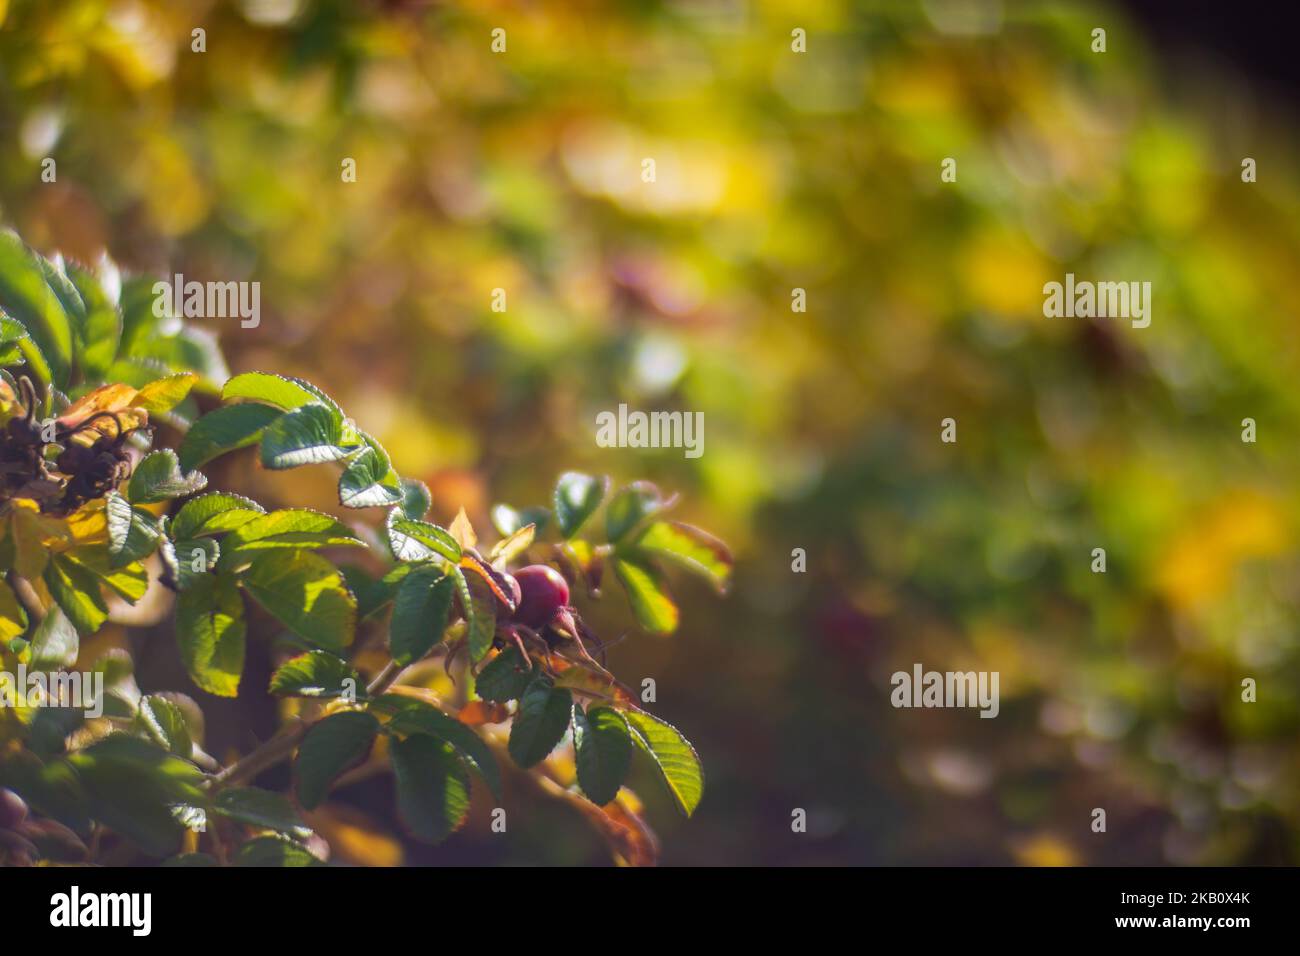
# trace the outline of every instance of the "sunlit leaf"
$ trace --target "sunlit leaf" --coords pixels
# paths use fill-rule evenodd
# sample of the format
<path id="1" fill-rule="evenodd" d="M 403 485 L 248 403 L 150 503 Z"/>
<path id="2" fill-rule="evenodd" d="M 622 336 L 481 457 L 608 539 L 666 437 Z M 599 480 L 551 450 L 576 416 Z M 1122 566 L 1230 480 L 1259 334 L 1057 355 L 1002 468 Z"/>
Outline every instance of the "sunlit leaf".
<path id="1" fill-rule="evenodd" d="M 180 372 L 146 384 L 140 388 L 132 403 L 136 407 L 142 408 L 151 413 L 168 412 L 186 398 L 198 380 L 198 375 L 192 372 Z"/>
<path id="2" fill-rule="evenodd" d="M 353 508 L 388 506 L 403 503 L 404 491 L 400 478 L 393 469 L 386 451 L 369 436 L 363 436 L 366 446 L 349 461 L 340 478 L 339 487 L 339 499 L 343 506 Z"/>
<path id="3" fill-rule="evenodd" d="M 598 478 L 575 472 L 568 472 L 560 477 L 554 494 L 555 512 L 561 533 L 566 538 L 572 537 L 599 507 L 608 489 L 608 479 Z"/>
<path id="4" fill-rule="evenodd" d="M 217 408 L 197 420 L 188 430 L 179 447 L 179 456 L 182 467 L 188 470 L 200 467 L 215 458 L 259 441 L 268 425 L 285 414 L 276 407 L 254 403 L 242 403 Z"/>
<path id="5" fill-rule="evenodd" d="M 664 634 L 673 632 L 677 627 L 679 615 L 677 606 L 663 588 L 657 574 L 646 563 L 618 557 L 614 562 L 615 573 L 627 593 L 630 605 L 639 624 L 649 632 Z"/>
<path id="6" fill-rule="evenodd" d="M 136 466 L 127 487 L 127 497 L 134 504 L 144 504 L 160 502 L 194 493 L 203 489 L 207 483 L 207 478 L 195 470 L 183 475 L 176 454 L 167 448 L 150 453 Z"/>
<path id="7" fill-rule="evenodd" d="M 32 670 L 53 671 L 69 668 L 75 665 L 79 653 L 80 643 L 76 628 L 58 606 L 49 609 L 32 635 L 31 646 Z"/>
<path id="8" fill-rule="evenodd" d="M 173 701 L 154 695 L 147 695 L 140 699 L 137 714 L 137 726 L 156 744 L 170 753 L 189 759 L 193 749 L 193 743 L 183 711 Z"/>
<path id="9" fill-rule="evenodd" d="M 52 555 L 44 575 L 44 580 L 54 599 L 78 631 L 87 634 L 95 633 L 108 617 L 107 605 L 100 591 L 99 581 L 90 570 L 60 555 Z"/>
<path id="10" fill-rule="evenodd" d="M 709 580 L 720 593 L 724 593 L 729 583 L 734 560 L 727 546 L 718 539 L 699 529 L 685 523 L 660 521 L 650 525 L 636 540 L 635 548 L 640 551 L 678 564 L 690 571 Z"/>
<path id="11" fill-rule="evenodd" d="M 365 696 L 364 686 L 357 672 L 342 658 L 323 650 L 312 650 L 287 661 L 276 670 L 270 681 L 269 692 L 276 695 L 324 698 L 334 698 L 352 695 L 353 699 L 359 699 Z"/>
<path id="12" fill-rule="evenodd" d="M 261 438 L 261 462 L 268 469 L 287 469 L 300 466 L 340 460 L 347 457 L 355 446 L 346 437 L 343 421 L 337 411 L 317 403 L 299 407 L 278 417 L 263 430 Z"/>
<path id="13" fill-rule="evenodd" d="M 301 380 L 266 372 L 250 372 L 235 376 L 228 380 L 222 390 L 222 401 L 241 399 L 270 404 L 286 411 L 293 410 L 312 403 L 322 403 L 338 415 L 338 407 L 320 390 Z"/>
<path id="14" fill-rule="evenodd" d="M 634 732 L 633 739 L 654 761 L 679 806 L 687 816 L 693 814 L 702 796 L 704 784 L 703 769 L 699 758 L 693 747 L 679 731 L 671 725 L 640 710 L 627 710 L 622 713 Z"/>
<path id="15" fill-rule="evenodd" d="M 211 493 L 190 499 L 180 509 L 170 523 L 170 532 L 175 539 L 192 538 L 234 530 L 265 513 L 265 509 L 255 501 L 238 495 L 226 493 Z"/>
<path id="16" fill-rule="evenodd" d="M 233 582 L 221 576 L 209 575 L 197 579 L 191 587 L 181 593 L 177 599 L 176 634 L 181 658 L 192 680 L 201 688 L 219 696 L 233 697 L 237 692 L 245 655 L 245 627 L 243 602 Z"/>
<path id="17" fill-rule="evenodd" d="M 311 552 L 292 550 L 270 550 L 258 554 L 250 566 L 240 577 L 241 585 L 262 607 L 293 632 L 316 646 L 331 650 L 341 650 L 352 643 L 356 622 L 356 599 L 348 589 L 338 569 L 328 561 Z"/>
<path id="18" fill-rule="evenodd" d="M 407 518 L 399 508 L 389 512 L 386 526 L 389 543 L 395 558 L 400 561 L 420 561 L 439 556 L 454 563 L 460 561 L 462 552 L 454 537 L 445 529 L 427 522 Z"/>

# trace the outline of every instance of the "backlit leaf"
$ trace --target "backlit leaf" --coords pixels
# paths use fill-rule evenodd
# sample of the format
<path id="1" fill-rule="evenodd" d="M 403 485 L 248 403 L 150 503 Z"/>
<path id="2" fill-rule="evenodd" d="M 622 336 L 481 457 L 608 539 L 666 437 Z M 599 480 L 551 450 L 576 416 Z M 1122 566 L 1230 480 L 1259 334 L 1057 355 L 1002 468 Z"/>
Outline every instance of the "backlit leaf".
<path id="1" fill-rule="evenodd" d="M 632 738 L 654 761 L 679 806 L 688 817 L 693 813 L 702 796 L 704 784 L 702 765 L 693 747 L 677 729 L 667 723 L 640 710 L 628 710 L 623 713 L 634 733 Z"/>

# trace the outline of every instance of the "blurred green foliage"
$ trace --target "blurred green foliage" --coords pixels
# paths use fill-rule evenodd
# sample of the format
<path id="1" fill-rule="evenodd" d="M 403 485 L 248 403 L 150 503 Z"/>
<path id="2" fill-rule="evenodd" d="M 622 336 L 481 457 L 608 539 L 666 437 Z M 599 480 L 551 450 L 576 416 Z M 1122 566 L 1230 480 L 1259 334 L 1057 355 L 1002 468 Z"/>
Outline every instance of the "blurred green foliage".
<path id="1" fill-rule="evenodd" d="M 567 469 L 653 478 L 682 491 L 689 513 L 735 546 L 737 593 L 726 603 L 683 581 L 686 629 L 671 640 L 636 634 L 610 652 L 617 673 L 655 677 L 660 705 L 692 733 L 710 772 L 709 795 L 689 824 L 660 812 L 667 863 L 1296 863 L 1300 856 L 1297 486 L 1297 127 L 1232 76 L 1172 73 L 1114 6 L 1090 3 L 424 3 L 417 0 L 67 0 L 0 0 L 0 216 L 37 247 L 92 261 L 103 251 L 144 272 L 263 283 L 260 328 L 213 320 L 235 370 L 265 366 L 318 381 L 386 445 L 401 472 L 426 479 L 442 520 L 462 506 L 482 525 L 490 502 L 544 504 L 554 475 Z M 508 843 L 475 826 L 414 861 L 602 860 L 600 846 L 563 806 L 521 806 Z M 1000 671 L 1002 714 L 890 709 L 889 674 L 919 661 L 931 669 Z M 1153 325 L 1042 317 L 1042 285 L 1065 275 L 1152 281 Z M 705 412 L 705 455 L 597 448 L 594 416 L 617 405 Z M 281 479 L 249 464 L 220 483 L 274 499 Z M 294 498 L 329 507 L 333 486 L 294 474 Z M 958 420 L 957 445 L 939 443 L 940 419 Z M 1108 809 L 1108 833 L 1090 832 L 1092 807 Z M 1259 160 L 1259 183 L 1240 181 L 1244 156 Z M 1090 30 L 1108 29 L 1108 53 L 1091 53 Z M 957 183 L 939 182 L 942 158 L 958 159 Z M 1258 680 L 1258 703 L 1240 702 L 1242 678 Z M 809 833 L 791 833 L 793 808 L 809 811 Z M 1107 574 L 1089 572 L 1094 547 L 1108 551 Z M 808 573 L 790 572 L 794 547 L 808 551 Z M 1239 440 L 1244 417 L 1258 421 L 1258 443 Z M 57 183 L 40 181 L 43 157 L 57 159 Z M 808 53 L 791 52 L 793 28 L 808 31 Z M 206 29 L 206 53 L 190 52 L 192 28 Z M 807 290 L 807 313 L 791 312 L 793 288 Z M 493 28 L 507 30 L 507 52 L 490 51 Z M 641 182 L 644 157 L 656 159 L 656 183 Z M 343 159 L 356 160 L 357 182 L 341 182 Z M 504 314 L 489 308 L 496 288 L 509 294 Z"/>

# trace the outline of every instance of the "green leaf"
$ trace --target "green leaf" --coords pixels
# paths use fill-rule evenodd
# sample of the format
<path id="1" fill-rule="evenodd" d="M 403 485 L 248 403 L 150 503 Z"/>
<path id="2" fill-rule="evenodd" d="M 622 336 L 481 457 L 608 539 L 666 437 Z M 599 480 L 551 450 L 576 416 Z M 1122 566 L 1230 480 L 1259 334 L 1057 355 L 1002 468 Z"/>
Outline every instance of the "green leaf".
<path id="1" fill-rule="evenodd" d="M 241 403 L 217 408 L 197 420 L 184 436 L 179 449 L 181 466 L 187 470 L 200 467 L 215 458 L 259 441 L 266 427 L 284 414 L 279 408 L 255 403 Z"/>
<path id="2" fill-rule="evenodd" d="M 197 578 L 214 572 L 217 568 L 221 552 L 217 541 L 210 538 L 176 540 L 174 544 L 165 541 L 162 551 L 163 557 L 173 572 L 178 587 L 183 590 L 191 586 Z"/>
<path id="3" fill-rule="evenodd" d="M 658 488 L 649 482 L 635 482 L 617 492 L 606 510 L 606 527 L 608 540 L 612 543 L 617 543 L 641 525 L 648 517 L 665 508 L 668 503 L 664 501 Z"/>
<path id="4" fill-rule="evenodd" d="M 295 789 L 302 807 L 309 810 L 316 808 L 325 798 L 333 781 L 349 769 L 366 761 L 380 728 L 375 716 L 363 711 L 346 711 L 333 714 L 316 723 L 308 732 L 299 747 L 294 766 Z"/>
<path id="5" fill-rule="evenodd" d="M 121 568 L 146 557 L 154 551 L 163 535 L 157 519 L 147 512 L 135 507 L 125 498 L 115 491 L 107 494 L 105 508 L 109 544 L 110 568 Z"/>
<path id="6" fill-rule="evenodd" d="M 491 519 L 494 526 L 503 537 L 509 537 L 525 526 L 531 524 L 535 526 L 535 532 L 540 534 L 549 524 L 551 514 L 547 509 L 539 507 L 530 508 L 519 511 L 505 504 L 498 504 L 491 509 Z"/>
<path id="7" fill-rule="evenodd" d="M 240 563 L 253 559 L 258 553 L 273 550 L 288 550 L 295 551 L 328 547 L 359 546 L 363 543 L 348 526 L 329 515 L 307 509 L 285 509 L 258 516 L 239 525 L 224 541 L 224 551 L 228 557 L 227 567 L 233 568 Z"/>
<path id="8" fill-rule="evenodd" d="M 127 497 L 134 504 L 156 503 L 183 496 L 202 490 L 207 484 L 207 478 L 195 470 L 183 476 L 176 454 L 168 448 L 150 453 L 136 467 L 128 484 Z"/>
<path id="9" fill-rule="evenodd" d="M 241 846 L 234 860 L 234 865 L 240 867 L 311 867 L 323 865 L 322 861 L 313 855 L 302 845 L 282 836 L 261 836 L 248 841 Z"/>
<path id="10" fill-rule="evenodd" d="M 571 538 L 600 506 L 608 487 L 608 479 L 598 478 L 575 472 L 567 472 L 560 477 L 554 494 L 555 512 L 561 533 L 566 539 Z"/>
<path id="11" fill-rule="evenodd" d="M 181 593 L 177 601 L 176 632 L 181 658 L 192 680 L 202 689 L 219 696 L 232 697 L 236 695 L 243 668 L 245 652 L 245 628 L 243 604 L 237 589 L 229 578 L 208 574 L 197 579 L 191 587 Z"/>
<path id="12" fill-rule="evenodd" d="M 391 746 L 391 755 L 397 783 L 397 803 L 400 816 L 415 837 L 432 843 L 439 842 L 462 825 L 469 810 L 469 780 L 467 771 L 451 746 L 426 735 L 416 734 L 402 740 L 394 741 Z"/>
<path id="13" fill-rule="evenodd" d="M 338 656 L 322 650 L 313 650 L 288 660 L 276 670 L 270 681 L 269 692 L 276 695 L 321 698 L 335 698 L 349 696 L 354 700 L 365 698 L 365 689 L 357 672 L 345 661 Z"/>
<path id="14" fill-rule="evenodd" d="M 86 314 L 78 334 L 78 362 L 87 380 L 106 380 L 108 370 L 116 357 L 121 335 L 122 321 L 116 302 L 111 299 L 97 276 L 76 266 L 68 266 L 68 275 L 76 286 L 86 306 Z"/>
<path id="15" fill-rule="evenodd" d="M 404 503 L 405 498 L 401 480 L 392 467 L 388 454 L 371 436 L 363 435 L 366 446 L 349 461 L 340 478 L 339 487 L 340 502 L 344 507 L 357 508 L 378 507 Z"/>
<path id="16" fill-rule="evenodd" d="M 394 600 L 397 587 L 403 577 L 417 565 L 400 564 L 395 566 L 382 578 L 376 578 L 367 571 L 354 565 L 348 565 L 340 568 L 345 580 L 358 600 L 358 619 L 364 621 L 374 616 Z"/>
<path id="17" fill-rule="evenodd" d="M 170 523 L 170 533 L 174 539 L 186 539 L 232 531 L 265 513 L 265 509 L 255 501 L 238 495 L 218 492 L 195 497 L 184 504 Z"/>
<path id="18" fill-rule="evenodd" d="M 146 695 L 140 699 L 136 717 L 137 726 L 155 743 L 166 751 L 188 760 L 193 752 L 193 743 L 187 721 L 181 708 L 171 701 L 157 695 Z"/>
<path id="19" fill-rule="evenodd" d="M 649 632 L 663 634 L 671 633 L 676 629 L 679 615 L 677 606 L 662 587 L 657 573 L 647 564 L 628 558 L 615 558 L 614 569 L 628 596 L 631 607 L 639 624 Z"/>
<path id="20" fill-rule="evenodd" d="M 347 457 L 355 446 L 345 434 L 344 422 L 337 411 L 320 404 L 308 404 L 280 416 L 263 431 L 261 441 L 261 461 L 265 468 L 278 470 L 339 460 Z"/>
<path id="21" fill-rule="evenodd" d="M 228 380 L 222 390 L 222 400 L 243 399 L 273 405 L 285 411 L 293 410 L 314 402 L 322 404 L 340 414 L 338 406 L 321 391 L 303 380 L 264 372 L 251 372 L 238 375 Z"/>
<path id="22" fill-rule="evenodd" d="M 697 528 L 683 523 L 659 521 L 651 524 L 637 540 L 635 546 L 638 551 L 678 564 L 690 572 L 708 579 L 719 593 L 725 593 L 729 583 L 734 561 L 730 551 L 722 541 Z"/>
<path id="23" fill-rule="evenodd" d="M 64 304 L 48 282 L 43 259 L 25 246 L 16 234 L 9 230 L 0 230 L 0 308 L 22 324 L 31 337 L 21 344 L 30 365 L 38 377 L 61 388 L 66 384 L 73 358 L 73 326 Z"/>
<path id="24" fill-rule="evenodd" d="M 352 643 L 356 621 L 356 599 L 348 589 L 339 571 L 330 562 L 311 552 L 292 550 L 270 550 L 258 554 L 240 578 L 242 586 L 268 612 L 297 635 L 317 646 L 338 652 Z"/>
<path id="25" fill-rule="evenodd" d="M 52 261 L 36 252 L 35 257 L 46 283 L 58 299 L 72 326 L 74 341 L 74 353 L 79 330 L 86 318 L 86 305 L 79 291 L 66 272 L 66 264 L 58 253 Z"/>
<path id="26" fill-rule="evenodd" d="M 423 657 L 443 637 L 453 593 L 453 579 L 434 567 L 420 567 L 408 574 L 398 586 L 390 628 L 390 646 L 393 660 L 400 665 L 407 665 Z"/>
<path id="27" fill-rule="evenodd" d="M 573 706 L 569 690 L 555 688 L 549 679 L 539 676 L 527 688 L 520 699 L 519 709 L 513 720 L 507 749 L 518 766 L 525 769 L 532 767 L 546 758 L 563 737 L 570 723 Z"/>
<path id="28" fill-rule="evenodd" d="M 310 838 L 312 831 L 303 822 L 286 797 L 280 794 L 254 787 L 231 787 L 218 792 L 213 803 L 213 812 L 249 825 L 273 830 L 302 839 Z"/>
<path id="29" fill-rule="evenodd" d="M 202 773 L 190 763 L 169 753 L 142 739 L 121 733 L 114 733 L 69 756 L 66 761 L 74 770 L 88 799 L 90 815 L 154 856 L 167 856 L 176 850 L 182 830 L 172 809 L 177 806 L 203 806 L 207 800 L 201 788 Z"/>
<path id="30" fill-rule="evenodd" d="M 60 554 L 53 554 L 47 566 L 43 577 L 54 599 L 78 631 L 90 634 L 96 632 L 108 617 L 107 604 L 101 594 L 99 580 L 91 571 Z"/>
<path id="31" fill-rule="evenodd" d="M 574 739 L 578 780 L 583 791 L 593 803 L 603 806 L 613 800 L 626 777 L 630 764 L 632 748 L 631 733 L 626 721 L 618 711 L 606 706 L 593 706 L 585 712 L 575 706 L 573 711 Z"/>
<path id="32" fill-rule="evenodd" d="M 530 659 L 526 662 L 514 645 L 507 647 L 489 662 L 479 674 L 475 682 L 475 690 L 483 700 L 502 702 L 518 699 L 537 676 Z"/>
<path id="33" fill-rule="evenodd" d="M 491 648 L 495 637 L 497 599 L 485 580 L 479 575 L 466 575 L 459 566 L 452 569 L 462 605 L 465 609 L 467 626 L 467 646 L 471 662 L 476 664 L 483 659 Z"/>
<path id="34" fill-rule="evenodd" d="M 403 478 L 401 482 L 403 493 L 402 510 L 406 517 L 415 520 L 422 520 L 432 507 L 432 500 L 428 487 L 422 482 L 415 479 Z"/>
<path id="35" fill-rule="evenodd" d="M 623 714 L 634 732 L 633 739 L 654 761 L 679 806 L 688 817 L 693 813 L 702 796 L 704 784 L 702 764 L 692 745 L 676 728 L 642 711 L 632 710 Z"/>
<path id="36" fill-rule="evenodd" d="M 434 524 L 409 518 L 398 508 L 389 512 L 387 523 L 388 540 L 395 558 L 400 561 L 423 561 L 439 555 L 454 564 L 460 561 L 462 554 L 461 549 L 455 538 L 446 530 Z"/>
<path id="37" fill-rule="evenodd" d="M 56 671 L 74 666 L 79 653 L 79 637 L 76 629 L 58 606 L 51 607 L 34 632 L 31 643 L 31 666 L 33 670 Z"/>
<path id="38" fill-rule="evenodd" d="M 148 574 L 142 565 L 135 561 L 120 568 L 110 567 L 110 557 L 107 550 L 97 545 L 89 545 L 65 553 L 60 557 L 86 569 L 127 602 L 133 604 L 145 595 L 148 587 Z"/>
<path id="39" fill-rule="evenodd" d="M 389 731 L 403 735 L 426 734 L 450 745 L 480 773 L 496 798 L 501 801 L 503 792 L 500 770 L 488 746 L 470 727 L 421 700 L 397 695 L 386 695 L 376 704 L 384 709 L 393 711 L 393 715 L 387 726 Z"/>

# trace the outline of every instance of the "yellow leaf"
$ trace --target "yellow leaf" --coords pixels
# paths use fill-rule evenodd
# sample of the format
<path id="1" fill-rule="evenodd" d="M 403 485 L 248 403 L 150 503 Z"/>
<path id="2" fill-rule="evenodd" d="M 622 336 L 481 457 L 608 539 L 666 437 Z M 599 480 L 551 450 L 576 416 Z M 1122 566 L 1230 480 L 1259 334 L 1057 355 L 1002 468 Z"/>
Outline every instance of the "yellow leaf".
<path id="1" fill-rule="evenodd" d="M 102 413 L 110 413 L 115 415 L 123 430 L 128 431 L 142 427 L 148 423 L 148 411 L 143 408 L 131 408 L 132 404 L 139 393 L 134 387 L 123 383 L 116 383 L 98 387 L 73 403 L 57 420 L 59 425 L 68 428 L 75 427 Z M 117 427 L 112 417 L 105 416 L 97 419 L 88 427 L 102 434 L 113 436 L 117 435 Z"/>
<path id="2" fill-rule="evenodd" d="M 25 630 L 26 615 L 10 587 L 0 580 L 0 641 L 7 641 L 14 637 L 20 636 Z"/>
<path id="3" fill-rule="evenodd" d="M 454 537 L 464 551 L 476 547 L 478 538 L 463 506 L 447 530 Z"/>
<path id="4" fill-rule="evenodd" d="M 108 536 L 105 505 L 102 498 L 84 504 L 75 512 L 64 519 L 72 542 L 77 545 L 107 544 Z"/>
<path id="5" fill-rule="evenodd" d="M 51 550 L 65 550 L 71 543 L 72 538 L 65 521 L 40 514 L 36 503 L 26 499 L 12 499 L 9 527 L 14 547 L 14 569 L 30 581 L 37 581 L 45 570 Z"/>
<path id="6" fill-rule="evenodd" d="M 140 408 L 152 413 L 168 411 L 185 399 L 198 379 L 198 374 L 191 372 L 185 372 L 172 375 L 147 384 L 141 388 L 130 404 L 134 408 Z"/>

